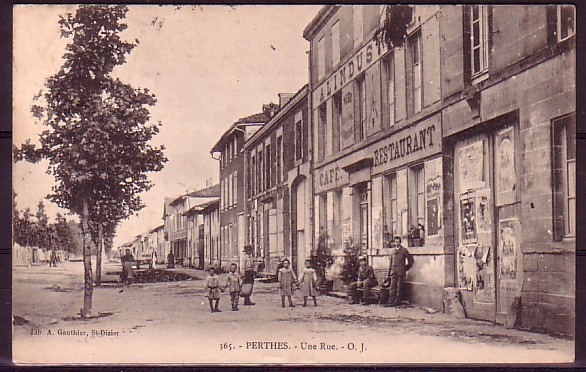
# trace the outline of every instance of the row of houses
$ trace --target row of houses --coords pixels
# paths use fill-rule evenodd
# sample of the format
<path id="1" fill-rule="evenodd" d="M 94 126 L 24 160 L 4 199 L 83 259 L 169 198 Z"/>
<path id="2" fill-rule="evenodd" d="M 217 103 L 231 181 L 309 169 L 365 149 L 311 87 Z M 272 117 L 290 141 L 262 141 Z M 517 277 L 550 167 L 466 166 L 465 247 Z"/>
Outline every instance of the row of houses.
<path id="1" fill-rule="evenodd" d="M 251 244 L 265 271 L 274 271 L 280 258 L 289 257 L 297 271 L 314 251 L 318 237 L 325 235 L 337 255 L 348 242 L 357 245 L 375 269 L 387 268 L 392 236 L 401 236 L 416 260 L 405 281 L 410 302 L 442 309 L 443 288 L 458 287 L 468 316 L 502 324 L 512 313 L 520 312 L 520 326 L 573 335 L 575 319 L 575 151 L 576 73 L 575 10 L 573 6 L 503 6 L 495 5 L 445 6 L 414 6 L 404 45 L 388 48 L 375 38 L 384 10 L 383 5 L 361 6 L 324 5 L 302 34 L 310 43 L 308 83 L 294 94 L 279 94 L 279 104 L 264 105 L 262 112 L 241 119 L 231 125 L 210 150 L 219 163 L 220 182 L 208 196 L 206 189 L 165 202 L 162 249 L 172 249 L 183 264 L 202 268 L 212 264 L 223 266 L 241 260 L 243 244 Z"/>

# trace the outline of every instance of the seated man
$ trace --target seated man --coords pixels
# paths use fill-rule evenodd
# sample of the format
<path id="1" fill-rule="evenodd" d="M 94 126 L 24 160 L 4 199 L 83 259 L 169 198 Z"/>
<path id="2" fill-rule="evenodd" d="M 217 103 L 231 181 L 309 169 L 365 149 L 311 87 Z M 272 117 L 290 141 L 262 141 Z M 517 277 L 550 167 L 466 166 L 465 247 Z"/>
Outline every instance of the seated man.
<path id="1" fill-rule="evenodd" d="M 372 298 L 371 288 L 372 288 L 378 285 L 378 282 L 375 276 L 373 267 L 367 264 L 367 260 L 366 257 L 359 257 L 359 264 L 360 266 L 358 274 L 358 281 L 351 284 L 350 289 L 352 300 L 351 304 L 358 304 L 360 301 L 360 297 L 359 288 L 362 288 L 363 292 L 362 301 L 366 306 L 368 300 Z"/>

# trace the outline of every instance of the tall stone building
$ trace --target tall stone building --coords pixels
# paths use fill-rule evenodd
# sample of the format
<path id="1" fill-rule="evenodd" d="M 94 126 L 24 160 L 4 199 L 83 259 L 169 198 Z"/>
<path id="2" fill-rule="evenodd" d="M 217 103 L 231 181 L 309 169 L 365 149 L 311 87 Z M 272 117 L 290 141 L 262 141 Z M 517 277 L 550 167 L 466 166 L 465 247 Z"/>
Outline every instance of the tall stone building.
<path id="1" fill-rule="evenodd" d="M 327 233 L 333 248 L 339 253 L 345 244 L 356 244 L 380 273 L 388 264 L 391 236 L 401 236 L 416 260 L 407 278 L 407 298 L 415 303 L 441 308 L 444 287 L 458 287 L 468 316 L 501 323 L 514 318 L 520 326 L 564 333 L 574 333 L 575 178 L 575 9 L 571 6 L 414 6 L 404 43 L 390 49 L 374 40 L 384 6 L 324 6 L 304 31 L 304 37 L 311 43 L 309 97 L 313 132 L 314 204 L 315 237 Z"/>
<path id="2" fill-rule="evenodd" d="M 310 258 L 312 245 L 311 236 L 311 176 L 309 151 L 308 90 L 305 85 L 295 94 L 280 94 L 279 110 L 268 122 L 246 141 L 244 147 L 246 171 L 246 193 L 247 201 L 248 241 L 255 249 L 255 255 L 263 261 L 265 271 L 275 273 L 279 260 L 286 257 L 290 259 L 295 270 L 301 269 L 306 258 Z"/>

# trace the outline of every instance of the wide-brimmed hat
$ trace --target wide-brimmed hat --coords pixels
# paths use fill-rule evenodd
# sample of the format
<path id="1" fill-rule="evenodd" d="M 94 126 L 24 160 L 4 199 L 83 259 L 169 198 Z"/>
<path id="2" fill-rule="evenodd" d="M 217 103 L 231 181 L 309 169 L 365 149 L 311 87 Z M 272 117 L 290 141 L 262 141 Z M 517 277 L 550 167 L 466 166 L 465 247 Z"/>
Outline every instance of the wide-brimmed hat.
<path id="1" fill-rule="evenodd" d="M 246 245 L 245 247 L 244 245 L 243 252 L 252 251 L 255 249 L 252 246 L 248 245 Z"/>
<path id="2" fill-rule="evenodd" d="M 367 258 L 364 256 L 360 256 L 358 259 L 358 261 L 367 261 Z"/>

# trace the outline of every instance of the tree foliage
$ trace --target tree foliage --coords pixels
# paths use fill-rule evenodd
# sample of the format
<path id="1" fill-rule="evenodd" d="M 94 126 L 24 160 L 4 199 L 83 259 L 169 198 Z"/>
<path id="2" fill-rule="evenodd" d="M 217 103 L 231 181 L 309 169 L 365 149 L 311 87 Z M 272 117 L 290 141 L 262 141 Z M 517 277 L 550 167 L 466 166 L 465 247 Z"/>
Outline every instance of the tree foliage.
<path id="1" fill-rule="evenodd" d="M 357 280 L 358 276 L 359 267 L 359 263 L 360 247 L 354 245 L 353 239 L 348 239 L 344 244 L 344 259 L 343 264 L 341 270 L 341 278 L 343 282 L 347 284 Z"/>
<path id="2" fill-rule="evenodd" d="M 318 238 L 317 246 L 315 252 L 315 254 L 312 258 L 315 266 L 316 272 L 320 282 L 323 283 L 326 281 L 326 269 L 330 267 L 333 264 L 334 260 L 330 247 L 329 236 L 326 234 L 321 234 Z"/>
<path id="3" fill-rule="evenodd" d="M 45 103 L 33 105 L 32 113 L 48 128 L 39 135 L 40 147 L 36 147 L 28 141 L 15 151 L 15 159 L 36 162 L 42 159 L 49 159 L 48 173 L 54 176 L 56 183 L 48 199 L 80 216 L 84 239 L 85 293 L 83 315 L 91 311 L 92 276 L 90 254 L 90 223 L 104 224 L 117 222 L 144 207 L 139 194 L 153 186 L 147 178 L 147 173 L 161 170 L 166 160 L 163 154 L 164 147 L 152 147 L 149 142 L 159 131 L 159 123 L 151 123 L 149 108 L 155 105 L 157 98 L 147 89 L 135 88 L 111 76 L 112 69 L 126 62 L 126 57 L 137 44 L 138 40 L 132 43 L 121 40 L 120 35 L 128 26 L 122 22 L 128 10 L 126 6 L 81 5 L 76 12 L 60 17 L 59 24 L 62 36 L 70 39 L 63 57 L 65 61 L 59 72 L 47 79 L 45 91 L 38 96 Z"/>
<path id="4" fill-rule="evenodd" d="M 384 44 L 389 49 L 396 47 L 400 47 L 404 44 L 407 34 L 408 27 L 412 20 L 413 14 L 413 7 L 409 5 L 397 4 L 390 5 L 386 5 L 384 8 L 383 16 L 381 24 L 376 32 L 375 39 L 378 45 Z"/>

